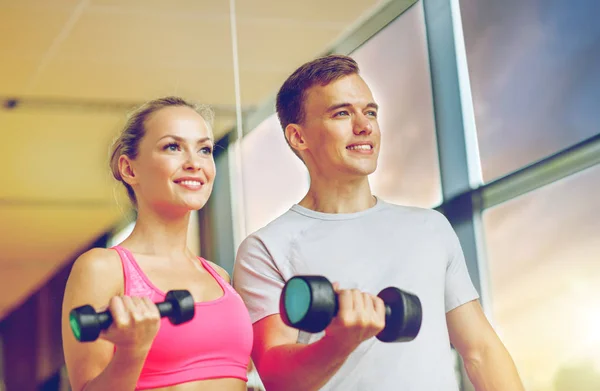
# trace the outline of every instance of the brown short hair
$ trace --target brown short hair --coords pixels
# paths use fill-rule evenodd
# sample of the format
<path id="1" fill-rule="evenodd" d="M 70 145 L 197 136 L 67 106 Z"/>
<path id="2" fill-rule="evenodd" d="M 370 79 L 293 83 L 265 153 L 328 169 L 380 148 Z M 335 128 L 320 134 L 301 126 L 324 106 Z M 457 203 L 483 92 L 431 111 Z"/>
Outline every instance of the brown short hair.
<path id="1" fill-rule="evenodd" d="M 308 89 L 318 84 L 324 86 L 343 77 L 355 74 L 359 74 L 359 67 L 355 60 L 348 56 L 340 55 L 328 55 L 306 63 L 301 66 L 284 82 L 277 95 L 276 102 L 276 110 L 281 125 L 284 131 L 287 126 L 292 123 L 302 124 L 305 119 L 305 115 L 304 102 L 306 98 L 306 93 Z"/>
<path id="2" fill-rule="evenodd" d="M 139 145 L 146 132 L 145 127 L 145 123 L 152 114 L 164 108 L 169 107 L 183 106 L 191 108 L 201 115 L 208 125 L 212 128 L 214 117 L 214 113 L 210 107 L 189 102 L 182 98 L 174 96 L 168 96 L 148 101 L 136 109 L 129 115 L 126 123 L 119 135 L 112 144 L 110 161 L 109 165 L 114 178 L 125 186 L 129 198 L 134 206 L 137 206 L 137 201 L 133 188 L 124 181 L 119 170 L 119 159 L 121 155 L 125 155 L 131 159 L 135 159 L 139 152 Z"/>

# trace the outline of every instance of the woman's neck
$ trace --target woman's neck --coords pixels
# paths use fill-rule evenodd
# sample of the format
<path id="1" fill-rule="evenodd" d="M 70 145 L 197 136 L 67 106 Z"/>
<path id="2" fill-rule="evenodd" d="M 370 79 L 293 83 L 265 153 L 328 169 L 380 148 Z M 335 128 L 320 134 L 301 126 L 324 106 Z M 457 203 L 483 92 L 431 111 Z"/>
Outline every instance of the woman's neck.
<path id="1" fill-rule="evenodd" d="M 168 215 L 156 212 L 143 207 L 138 209 L 138 214 L 132 234 L 122 243 L 131 251 L 141 254 L 171 258 L 191 257 L 191 251 L 188 247 L 188 232 L 190 221 L 190 211 L 177 215 Z"/>

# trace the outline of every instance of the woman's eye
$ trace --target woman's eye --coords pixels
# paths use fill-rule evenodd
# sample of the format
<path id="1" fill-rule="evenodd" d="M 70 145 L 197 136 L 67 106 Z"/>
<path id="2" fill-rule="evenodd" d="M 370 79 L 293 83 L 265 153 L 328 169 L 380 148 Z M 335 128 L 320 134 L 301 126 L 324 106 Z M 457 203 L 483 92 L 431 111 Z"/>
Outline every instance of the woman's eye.
<path id="1" fill-rule="evenodd" d="M 208 147 L 203 147 L 200 151 L 204 154 L 211 155 L 213 151 L 212 147 L 206 146 Z"/>
<path id="2" fill-rule="evenodd" d="M 174 151 L 178 151 L 179 149 L 179 145 L 176 143 L 168 143 L 164 148 L 164 150 Z"/>

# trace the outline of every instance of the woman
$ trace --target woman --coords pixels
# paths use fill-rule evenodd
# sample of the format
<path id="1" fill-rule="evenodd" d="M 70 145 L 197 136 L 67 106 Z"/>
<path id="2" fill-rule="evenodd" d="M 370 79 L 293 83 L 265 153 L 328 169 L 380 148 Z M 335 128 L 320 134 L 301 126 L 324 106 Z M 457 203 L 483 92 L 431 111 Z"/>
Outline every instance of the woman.
<path id="1" fill-rule="evenodd" d="M 252 343 L 252 330 L 249 315 L 241 299 L 231 287 L 228 273 L 218 266 L 194 255 L 186 243 L 190 212 L 203 208 L 211 193 L 216 172 L 213 156 L 212 112 L 175 96 L 150 101 L 133 113 L 113 147 L 110 165 L 115 178 L 123 183 L 137 211 L 137 220 L 132 234 L 119 245 L 109 249 L 95 248 L 81 255 L 74 264 L 66 286 L 63 305 L 63 346 L 70 383 L 74 391 L 154 389 L 177 391 L 246 391 L 246 377 Z M 73 308 L 90 303 L 97 310 L 107 307 L 114 320 L 95 342 L 77 342 L 69 325 L 69 313 Z M 195 304 L 195 316 L 191 321 L 176 326 L 160 316 L 155 303 L 164 301 L 166 291 L 186 289 L 192 294 Z"/>

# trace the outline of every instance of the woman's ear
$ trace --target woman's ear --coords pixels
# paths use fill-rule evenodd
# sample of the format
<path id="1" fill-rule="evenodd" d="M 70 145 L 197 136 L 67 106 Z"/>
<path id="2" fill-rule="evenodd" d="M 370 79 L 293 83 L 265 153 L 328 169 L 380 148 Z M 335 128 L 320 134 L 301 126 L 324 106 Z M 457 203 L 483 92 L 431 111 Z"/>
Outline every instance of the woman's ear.
<path id="1" fill-rule="evenodd" d="M 135 175 L 134 167 L 133 167 L 131 159 L 125 155 L 120 155 L 118 163 L 119 171 L 123 181 L 131 186 L 137 183 L 137 179 Z"/>

